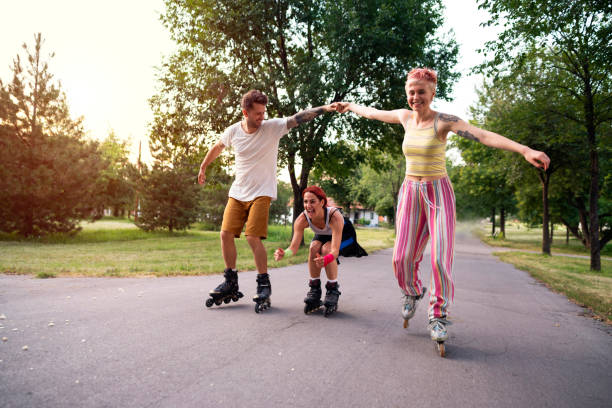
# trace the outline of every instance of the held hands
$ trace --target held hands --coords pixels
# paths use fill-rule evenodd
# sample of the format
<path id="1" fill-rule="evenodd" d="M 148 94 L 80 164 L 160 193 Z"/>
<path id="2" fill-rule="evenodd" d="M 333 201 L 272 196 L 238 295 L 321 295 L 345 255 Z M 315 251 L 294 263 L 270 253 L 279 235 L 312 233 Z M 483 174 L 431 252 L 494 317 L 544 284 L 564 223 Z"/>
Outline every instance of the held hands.
<path id="1" fill-rule="evenodd" d="M 349 109 L 350 102 L 335 102 L 330 105 L 333 109 L 334 110 L 339 113 L 344 113 L 350 110 Z"/>
<path id="2" fill-rule="evenodd" d="M 524 155 L 525 159 L 530 163 L 537 168 L 540 168 L 546 170 L 548 169 L 550 162 L 550 158 L 543 152 L 535 150 L 528 148 Z"/>

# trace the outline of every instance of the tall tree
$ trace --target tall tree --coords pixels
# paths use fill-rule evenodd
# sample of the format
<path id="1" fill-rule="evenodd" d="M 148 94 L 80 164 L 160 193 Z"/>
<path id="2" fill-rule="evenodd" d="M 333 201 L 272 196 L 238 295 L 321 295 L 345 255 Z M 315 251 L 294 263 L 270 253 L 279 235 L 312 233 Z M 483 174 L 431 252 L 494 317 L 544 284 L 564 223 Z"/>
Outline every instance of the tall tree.
<path id="1" fill-rule="evenodd" d="M 33 49 L 24 44 L 23 49 L 26 57 L 25 66 L 19 53 L 12 65 L 13 80 L 5 85 L 0 79 L 0 183 L 0 230 L 17 233 L 26 236 L 41 235 L 52 232 L 72 232 L 79 229 L 79 223 L 82 219 L 94 217 L 97 200 L 95 183 L 106 164 L 99 154 L 97 144 L 83 139 L 82 119 L 71 119 L 65 95 L 49 70 L 48 62 L 41 52 L 43 42 L 41 34 L 36 34 Z"/>
<path id="2" fill-rule="evenodd" d="M 612 121 L 612 30 L 612 3 L 604 0 L 479 0 L 479 7 L 489 12 L 491 16 L 486 25 L 504 24 L 505 29 L 496 40 L 486 44 L 486 51 L 494 56 L 478 69 L 503 77 L 511 78 L 516 69 L 521 69 L 529 53 L 537 55 L 542 72 L 559 72 L 567 75 L 566 81 L 545 85 L 555 87 L 564 101 L 574 101 L 579 106 L 579 110 L 555 109 L 555 113 L 579 124 L 583 129 L 583 134 L 589 150 L 590 177 L 589 215 L 591 243 L 591 270 L 601 270 L 599 234 L 600 232 L 598 202 L 600 190 L 600 169 L 598 149 L 598 137 L 603 125 Z"/>
<path id="3" fill-rule="evenodd" d="M 134 165 L 130 163 L 128 158 L 129 152 L 126 142 L 119 140 L 114 131 L 111 131 L 107 137 L 100 145 L 100 150 L 102 157 L 107 161 L 107 167 L 102 173 L 98 181 L 99 186 L 99 212 L 106 208 L 111 209 L 113 216 L 124 216 L 134 203 L 135 193 L 128 175 L 135 172 Z"/>
<path id="4" fill-rule="evenodd" d="M 269 95 L 268 113 L 273 117 L 286 117 L 308 107 L 345 99 L 386 108 L 396 108 L 405 99 L 404 92 L 405 73 L 414 65 L 426 65 L 437 69 L 440 75 L 438 96 L 445 98 L 458 75 L 451 70 L 457 59 L 457 46 L 453 39 L 434 37 L 442 23 L 442 2 L 437 0 L 366 0 L 358 2 L 346 0 L 268 0 L 257 2 L 242 0 L 166 0 L 166 13 L 161 17 L 180 49 L 163 64 L 160 75 L 160 92 L 152 100 L 155 113 L 155 127 L 159 123 L 176 138 L 176 146 L 198 146 L 204 142 L 211 144 L 221 130 L 240 119 L 239 103 L 241 95 L 251 88 L 259 88 Z M 377 124 L 352 123 L 350 118 L 339 119 L 331 115 L 325 115 L 306 125 L 298 127 L 281 140 L 279 158 L 288 170 L 294 197 L 294 218 L 303 211 L 301 191 L 307 186 L 309 175 L 321 152 L 330 148 L 330 138 L 338 134 L 333 131 L 345 131 L 347 136 L 371 147 L 400 144 L 402 133 Z M 342 123 L 354 126 L 349 133 Z"/>

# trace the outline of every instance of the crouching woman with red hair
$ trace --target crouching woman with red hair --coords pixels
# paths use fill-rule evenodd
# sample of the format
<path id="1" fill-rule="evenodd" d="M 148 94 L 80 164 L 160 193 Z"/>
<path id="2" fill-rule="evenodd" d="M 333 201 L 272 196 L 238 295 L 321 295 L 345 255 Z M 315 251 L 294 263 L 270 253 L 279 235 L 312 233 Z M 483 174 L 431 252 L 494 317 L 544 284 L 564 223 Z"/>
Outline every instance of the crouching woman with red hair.
<path id="1" fill-rule="evenodd" d="M 291 243 L 286 250 L 278 248 L 273 255 L 276 261 L 280 261 L 289 250 L 293 256 L 297 253 L 306 228 L 310 226 L 315 235 L 310 245 L 308 262 L 310 277 L 309 285 L 310 289 L 304 301 L 306 305 L 303 311 L 307 314 L 319 309 L 321 305 L 325 306 L 325 317 L 336 311 L 340 293 L 338 281 L 338 255 L 363 257 L 367 252 L 356 242 L 356 234 L 351 222 L 343 217 L 339 209 L 334 207 L 328 207 L 326 193 L 318 186 L 308 186 L 302 193 L 305 211 L 298 216 L 294 223 L 294 231 Z M 320 275 L 324 266 L 327 277 L 325 301 L 321 302 L 322 293 Z"/>

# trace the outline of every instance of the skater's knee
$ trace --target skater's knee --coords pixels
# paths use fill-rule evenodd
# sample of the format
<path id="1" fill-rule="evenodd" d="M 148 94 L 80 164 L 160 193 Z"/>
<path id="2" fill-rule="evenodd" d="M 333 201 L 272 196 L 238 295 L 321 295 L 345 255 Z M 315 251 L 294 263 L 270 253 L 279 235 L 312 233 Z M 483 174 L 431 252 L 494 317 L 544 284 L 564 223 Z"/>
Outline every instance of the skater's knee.
<path id="1" fill-rule="evenodd" d="M 261 238 L 257 236 L 253 236 L 247 235 L 246 238 L 247 241 L 251 247 L 257 246 L 257 245 L 261 244 Z"/>
<path id="2" fill-rule="evenodd" d="M 321 251 L 320 252 L 322 256 L 324 256 L 330 253 L 331 253 L 331 245 L 330 243 L 326 243 L 321 247 Z"/>
<path id="3" fill-rule="evenodd" d="M 228 231 L 221 231 L 220 236 L 221 236 L 221 240 L 225 242 L 233 242 L 234 240 L 234 234 Z"/>
<path id="4" fill-rule="evenodd" d="M 314 242 L 311 242 L 309 250 L 309 256 L 310 258 L 314 258 L 319 254 L 321 249 L 321 245 L 320 242 L 316 241 L 312 241 Z"/>

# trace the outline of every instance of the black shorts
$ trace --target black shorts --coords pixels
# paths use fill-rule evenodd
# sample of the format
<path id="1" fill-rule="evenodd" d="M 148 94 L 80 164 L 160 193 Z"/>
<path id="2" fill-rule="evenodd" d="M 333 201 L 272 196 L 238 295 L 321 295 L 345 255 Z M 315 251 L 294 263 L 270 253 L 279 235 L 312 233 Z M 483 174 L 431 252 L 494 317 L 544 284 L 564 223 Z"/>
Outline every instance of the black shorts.
<path id="1" fill-rule="evenodd" d="M 323 235 L 315 234 L 315 235 L 312 240 L 313 241 L 318 241 L 322 243 L 320 244 L 324 244 L 331 241 L 332 239 L 332 235 Z"/>

